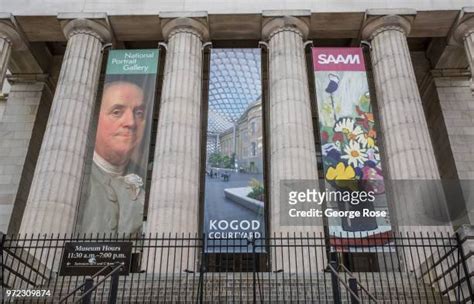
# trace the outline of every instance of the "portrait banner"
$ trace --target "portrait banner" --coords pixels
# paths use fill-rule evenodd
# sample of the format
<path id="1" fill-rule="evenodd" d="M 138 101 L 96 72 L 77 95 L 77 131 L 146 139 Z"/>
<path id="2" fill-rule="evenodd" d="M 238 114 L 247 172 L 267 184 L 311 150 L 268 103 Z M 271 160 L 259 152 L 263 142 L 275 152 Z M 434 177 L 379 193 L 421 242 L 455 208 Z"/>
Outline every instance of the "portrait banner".
<path id="1" fill-rule="evenodd" d="M 142 233 L 145 196 L 145 184 L 148 164 L 148 160 L 158 66 L 159 51 L 155 49 L 137 49 L 135 50 L 113 50 L 109 52 L 98 118 L 94 148 L 89 177 L 84 183 L 81 200 L 79 207 L 76 231 L 82 233 Z"/>
<path id="2" fill-rule="evenodd" d="M 207 137 L 205 187 L 204 230 L 206 237 L 206 252 L 218 253 L 223 252 L 264 252 L 262 239 L 265 234 L 264 211 L 265 200 L 264 196 L 263 139 L 261 72 L 261 49 L 212 49 L 210 63 L 209 100 L 207 117 Z M 255 240 L 255 248 L 251 245 Z"/>
<path id="3" fill-rule="evenodd" d="M 316 92 L 322 155 L 325 184 L 327 191 L 334 191 L 353 197 L 355 193 L 370 198 L 362 203 L 352 204 L 351 202 L 327 201 L 327 208 L 342 211 L 360 211 L 360 215 L 367 211 L 388 215 L 387 202 L 380 154 L 374 116 L 370 96 L 362 48 L 312 48 L 312 53 Z M 328 218 L 330 236 L 340 245 L 354 236 L 361 238 L 369 236 L 384 235 L 391 231 L 389 216 L 373 217 L 360 216 L 353 218 Z"/>

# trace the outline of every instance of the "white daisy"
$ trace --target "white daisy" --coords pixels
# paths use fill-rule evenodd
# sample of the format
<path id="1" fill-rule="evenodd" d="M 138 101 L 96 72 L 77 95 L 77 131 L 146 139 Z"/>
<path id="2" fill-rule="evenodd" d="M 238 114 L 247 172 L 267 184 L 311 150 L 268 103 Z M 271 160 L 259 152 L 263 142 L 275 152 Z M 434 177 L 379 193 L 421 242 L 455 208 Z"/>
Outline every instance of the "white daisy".
<path id="1" fill-rule="evenodd" d="M 364 133 L 363 129 L 359 126 L 357 126 L 353 129 L 354 130 L 345 136 L 347 136 L 349 140 L 351 140 L 355 141 L 357 137 Z"/>
<path id="2" fill-rule="evenodd" d="M 362 128 L 359 126 L 355 126 L 354 128 L 354 120 L 350 118 L 344 118 L 341 120 L 335 125 L 334 130 L 337 132 L 342 132 L 350 141 L 352 140 L 356 140 L 359 135 L 363 133 L 364 133 Z"/>
<path id="3" fill-rule="evenodd" d="M 351 118 L 343 118 L 337 122 L 334 128 L 335 131 L 337 132 L 341 132 L 345 134 L 347 134 L 353 131 L 354 129 L 354 120 Z"/>
<path id="4" fill-rule="evenodd" d="M 359 163 L 364 165 L 364 162 L 368 160 L 367 156 L 366 149 L 361 148 L 359 143 L 355 141 L 350 141 L 348 145 L 346 145 L 344 149 L 345 154 L 340 157 L 343 159 L 347 159 L 349 165 L 354 165 L 352 166 L 357 167 Z"/>
<path id="5" fill-rule="evenodd" d="M 366 133 L 362 133 L 357 136 L 357 140 L 361 145 L 362 143 L 362 147 L 367 147 L 368 142 L 368 138 Z"/>

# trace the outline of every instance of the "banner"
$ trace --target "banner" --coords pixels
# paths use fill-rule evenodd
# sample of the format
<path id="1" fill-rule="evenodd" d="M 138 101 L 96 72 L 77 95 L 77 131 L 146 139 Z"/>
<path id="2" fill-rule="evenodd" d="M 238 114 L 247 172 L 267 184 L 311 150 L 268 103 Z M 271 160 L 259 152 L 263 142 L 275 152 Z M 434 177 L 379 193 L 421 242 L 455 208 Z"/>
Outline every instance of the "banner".
<path id="1" fill-rule="evenodd" d="M 145 194 L 144 185 L 146 179 L 156 81 L 158 66 L 158 59 L 159 53 L 157 49 L 144 49 L 142 50 L 113 50 L 109 53 L 100 106 L 94 149 L 89 179 L 86 181 L 79 208 L 76 231 L 82 233 L 142 233 Z"/>
<path id="2" fill-rule="evenodd" d="M 249 244 L 249 240 L 257 239 L 257 246 L 265 235 L 264 212 L 263 137 L 261 87 L 261 49 L 211 49 L 207 135 L 204 229 L 207 237 L 206 252 L 252 252 L 253 248 Z M 261 252 L 264 248 L 258 247 L 256 251 Z"/>
<path id="3" fill-rule="evenodd" d="M 361 203 L 331 201 L 327 202 L 327 208 L 346 211 L 363 210 L 384 211 L 388 212 L 381 162 L 380 153 L 377 143 L 377 135 L 370 97 L 362 48 L 312 48 L 314 70 L 322 154 L 325 181 L 327 189 L 355 197 L 361 194 L 373 198 Z M 391 229 L 388 217 L 361 217 L 352 218 L 335 218 L 329 219 L 329 230 L 331 235 L 344 238 L 354 235 L 360 237 L 389 232 Z"/>

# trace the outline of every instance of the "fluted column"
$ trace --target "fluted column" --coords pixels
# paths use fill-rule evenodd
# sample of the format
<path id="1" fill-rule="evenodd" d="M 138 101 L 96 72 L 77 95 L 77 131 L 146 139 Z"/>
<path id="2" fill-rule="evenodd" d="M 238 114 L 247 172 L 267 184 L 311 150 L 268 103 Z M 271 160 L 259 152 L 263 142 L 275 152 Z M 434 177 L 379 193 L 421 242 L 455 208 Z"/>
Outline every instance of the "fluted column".
<path id="1" fill-rule="evenodd" d="M 11 43 L 8 38 L 8 37 L 4 36 L 2 32 L 0 32 L 0 84 L 3 84 L 4 78 L 5 77 L 11 52 Z"/>
<path id="2" fill-rule="evenodd" d="M 439 182 L 440 177 L 418 88 L 407 42 L 407 35 L 410 30 L 412 16 L 385 15 L 374 17 L 367 22 L 362 32 L 363 39 L 369 39 L 372 45 L 371 58 L 378 106 L 381 131 L 384 145 L 385 177 L 387 183 L 391 183 L 393 196 L 389 201 L 392 225 L 402 231 L 415 231 L 444 230 L 450 223 L 447 217 L 446 205 L 443 192 Z"/>
<path id="3" fill-rule="evenodd" d="M 454 31 L 454 38 L 457 43 L 464 46 L 467 59 L 469 63 L 471 74 L 471 91 L 474 96 L 474 7 L 470 7 L 468 8 L 463 8 L 461 12 L 461 19 L 459 23 L 456 27 Z"/>
<path id="4" fill-rule="evenodd" d="M 18 49 L 22 49 L 26 47 L 25 43 L 21 37 L 19 32 L 13 22 L 13 17 L 9 14 L 4 14 L 0 13 L 0 90 L 2 85 L 7 71 L 11 53 L 13 48 Z"/>
<path id="5" fill-rule="evenodd" d="M 474 96 L 474 27 L 472 27 L 468 33 L 464 36 L 464 45 L 467 57 L 469 62 L 471 73 L 471 91 Z"/>
<path id="6" fill-rule="evenodd" d="M 44 136 L 20 230 L 20 233 L 69 233 L 73 231 L 85 163 L 87 137 L 92 115 L 100 73 L 102 54 L 101 50 L 103 42 L 110 41 L 110 33 L 108 29 L 102 22 L 85 19 L 67 20 L 62 29 L 68 41 L 46 129 Z"/>
<path id="7" fill-rule="evenodd" d="M 280 181 L 285 180 L 318 180 L 318 175 L 314 136 L 304 47 L 303 42 L 309 31 L 308 25 L 302 19 L 290 16 L 272 18 L 263 26 L 263 36 L 269 41 L 269 86 L 270 160 L 270 199 L 271 203 L 269 213 L 271 233 L 301 231 L 300 227 L 285 227 L 280 224 L 280 197 Z M 319 225 L 313 221 L 314 225 Z"/>
<path id="8" fill-rule="evenodd" d="M 457 173 L 461 181 L 460 184 L 463 191 L 464 199 L 470 223 L 474 225 L 474 196 L 472 195 L 474 187 L 474 179 L 470 178 L 474 171 L 474 167 L 465 166 L 464 164 L 472 163 L 474 159 L 474 154 L 461 153 L 465 151 L 474 151 L 474 134 L 469 132 L 469 130 L 474 130 L 474 111 L 469 109 L 469 105 L 473 103 L 473 98 L 464 95 L 464 98 L 456 93 L 453 103 L 448 97 L 441 104 L 451 142 L 452 149 L 457 166 Z M 451 41 L 460 47 L 464 48 L 466 57 L 469 63 L 470 69 L 470 87 L 471 95 L 474 96 L 474 6 L 462 8 L 457 24 L 455 25 Z M 448 111 L 457 111 L 461 114 L 464 119 L 461 125 L 457 123 L 456 119 L 447 119 Z M 461 143 L 454 138 L 456 136 L 462 139 Z M 437 89 L 442 91 L 442 88 Z"/>
<path id="9" fill-rule="evenodd" d="M 287 236 L 287 232 L 291 236 L 309 233 L 313 236 L 322 237 L 323 227 L 322 219 L 312 218 L 308 226 L 303 226 L 303 221 L 299 221 L 300 226 L 289 226 L 281 220 L 290 216 L 280 206 L 287 202 L 287 198 L 281 197 L 281 181 L 286 180 L 305 180 L 313 180 L 312 188 L 317 188 L 318 173 L 314 137 L 304 46 L 304 41 L 309 33 L 308 19 L 289 16 L 273 17 L 264 25 L 262 35 L 268 41 L 269 57 L 269 91 L 270 175 L 270 203 L 269 208 L 270 236 Z M 323 244 L 318 244 L 315 251 L 309 251 L 300 256 L 290 252 L 275 252 L 272 257 L 274 270 L 283 269 L 288 273 L 297 271 L 297 265 L 306 265 L 315 270 L 322 270 L 325 266 L 326 259 L 324 250 L 320 250 Z M 288 240 L 288 244 L 296 244 L 293 240 Z"/>
<path id="10" fill-rule="evenodd" d="M 170 20 L 163 25 L 163 34 L 168 41 L 156 141 L 151 188 L 146 232 L 155 233 L 197 233 L 199 216 L 200 153 L 201 111 L 202 61 L 202 48 L 203 42 L 208 36 L 207 26 L 203 22 L 189 18 L 176 18 Z"/>

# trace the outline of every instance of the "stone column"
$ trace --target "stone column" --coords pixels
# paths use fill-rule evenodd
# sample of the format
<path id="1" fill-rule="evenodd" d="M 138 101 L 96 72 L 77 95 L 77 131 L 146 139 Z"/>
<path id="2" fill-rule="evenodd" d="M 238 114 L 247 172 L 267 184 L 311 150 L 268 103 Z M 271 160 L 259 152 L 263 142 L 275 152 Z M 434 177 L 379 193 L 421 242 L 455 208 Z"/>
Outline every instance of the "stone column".
<path id="1" fill-rule="evenodd" d="M 297 227 L 285 227 L 280 225 L 280 184 L 281 180 L 318 180 L 318 175 L 314 136 L 305 56 L 304 43 L 309 31 L 309 27 L 305 19 L 288 16 L 271 18 L 263 27 L 263 36 L 269 43 L 269 106 L 270 160 L 270 199 L 271 205 L 268 211 L 271 224 L 271 233 L 302 231 Z"/>
<path id="2" fill-rule="evenodd" d="M 460 19 L 454 30 L 453 37 L 456 42 L 460 45 L 464 46 L 465 50 L 466 56 L 468 60 L 471 72 L 471 91 L 474 96 L 474 7 L 466 7 L 461 10 L 461 14 Z"/>
<path id="3" fill-rule="evenodd" d="M 83 177 L 88 131 L 96 98 L 96 92 L 100 74 L 102 54 L 102 43 L 111 40 L 109 28 L 100 20 L 78 19 L 63 20 L 63 30 L 68 42 L 45 133 L 37 163 L 26 207 L 23 216 L 20 233 L 69 233 L 73 232 L 79 195 Z"/>
<path id="4" fill-rule="evenodd" d="M 205 21 L 193 18 L 180 17 L 165 19 L 162 25 L 164 37 L 168 42 L 156 141 L 146 232 L 155 233 L 190 233 L 194 234 L 198 232 L 199 212 L 200 161 L 201 103 L 203 57 L 202 52 L 203 41 L 208 40 L 208 29 Z M 166 14 L 160 14 L 161 19 Z"/>
<path id="5" fill-rule="evenodd" d="M 464 46 L 466 51 L 466 55 L 468 59 L 470 67 L 471 73 L 471 91 L 474 96 L 474 26 L 472 26 L 470 30 L 464 37 Z"/>
<path id="6" fill-rule="evenodd" d="M 443 80 L 438 79 L 438 92 L 444 97 L 441 103 L 450 138 L 451 146 L 457 166 L 457 171 L 463 193 L 470 224 L 474 224 L 474 167 L 468 165 L 474 161 L 474 154 L 465 152 L 474 150 L 474 108 L 470 107 L 474 104 L 474 7 L 465 7 L 461 11 L 458 21 L 454 28 L 452 40 L 455 44 L 464 48 L 466 57 L 469 63 L 470 69 L 470 83 L 464 82 L 464 86 L 470 85 L 470 96 L 465 88 L 460 87 L 456 94 L 448 94 L 444 95 Z M 451 115 L 456 112 L 456 117 L 452 119 L 447 119 L 445 115 Z M 448 79 L 449 89 L 453 86 L 455 81 Z M 457 84 L 462 85 L 464 81 L 458 81 Z M 449 128 L 448 123 L 451 123 L 452 128 Z"/>
<path id="7" fill-rule="evenodd" d="M 0 91 L 7 71 L 11 53 L 13 48 L 18 49 L 25 49 L 26 45 L 21 37 L 19 32 L 16 28 L 11 14 L 0 13 Z"/>
<path id="8" fill-rule="evenodd" d="M 11 43 L 7 36 L 3 34 L 4 33 L 0 31 L 0 84 L 3 84 L 4 79 L 7 70 L 11 52 Z M 0 26 L 2 25 L 0 22 Z"/>
<path id="9" fill-rule="evenodd" d="M 415 12 L 413 11 L 403 12 L 403 15 L 386 15 L 382 12 L 368 11 L 368 19 L 362 31 L 362 38 L 370 40 L 372 45 L 371 56 L 380 121 L 380 129 L 383 139 L 384 155 L 384 170 L 386 183 L 393 188 L 391 192 L 393 196 L 389 201 L 392 225 L 396 230 L 412 232 L 416 231 L 447 230 L 451 224 L 449 220 L 443 191 L 439 181 L 440 177 L 415 76 L 407 42 L 407 38 Z"/>
<path id="10" fill-rule="evenodd" d="M 310 226 L 285 226 L 280 217 L 288 217 L 288 214 L 281 214 L 281 205 L 285 200 L 281 195 L 281 180 L 313 180 L 312 188 L 318 188 L 318 178 L 317 163 L 313 128 L 304 43 L 309 31 L 309 18 L 305 16 L 300 18 L 292 16 L 276 16 L 268 18 L 263 27 L 262 34 L 264 39 L 268 41 L 269 61 L 268 67 L 269 71 L 268 90 L 269 94 L 269 122 L 270 146 L 268 150 L 270 159 L 270 197 L 269 214 L 270 228 L 269 235 L 286 236 L 288 232 L 290 236 L 309 233 L 322 237 L 323 229 L 322 219 L 312 218 Z M 292 253 L 275 253 L 273 258 L 275 270 L 283 269 L 287 273 L 295 272 L 298 265 L 313 263 L 311 267 L 314 271 L 321 270 L 325 267 L 325 253 L 323 249 L 324 242 L 317 242 L 320 247 L 311 246 L 312 250 L 305 253 L 304 257 L 298 256 Z M 289 239 L 288 244 L 293 243 Z"/>

